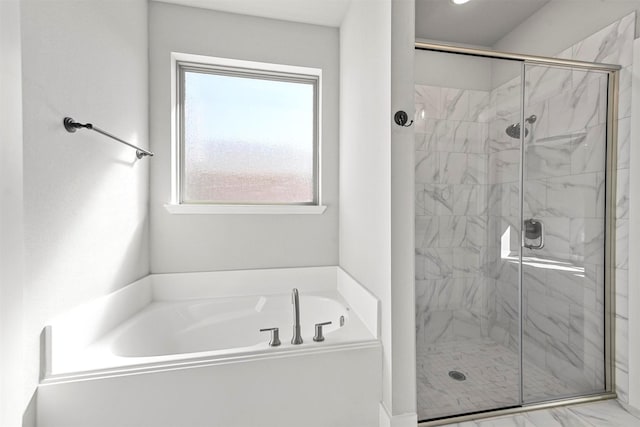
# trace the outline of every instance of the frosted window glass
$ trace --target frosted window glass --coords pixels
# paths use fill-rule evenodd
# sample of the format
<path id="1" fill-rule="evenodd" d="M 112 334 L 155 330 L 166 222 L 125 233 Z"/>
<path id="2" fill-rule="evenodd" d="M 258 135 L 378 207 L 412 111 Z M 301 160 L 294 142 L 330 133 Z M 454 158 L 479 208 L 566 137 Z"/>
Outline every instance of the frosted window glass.
<path id="1" fill-rule="evenodd" d="M 315 88 L 313 82 L 295 82 L 244 76 L 224 75 L 192 71 L 184 71 L 183 173 L 182 202 L 206 202 L 226 204 L 299 204 L 315 202 L 314 168 L 314 119 Z"/>

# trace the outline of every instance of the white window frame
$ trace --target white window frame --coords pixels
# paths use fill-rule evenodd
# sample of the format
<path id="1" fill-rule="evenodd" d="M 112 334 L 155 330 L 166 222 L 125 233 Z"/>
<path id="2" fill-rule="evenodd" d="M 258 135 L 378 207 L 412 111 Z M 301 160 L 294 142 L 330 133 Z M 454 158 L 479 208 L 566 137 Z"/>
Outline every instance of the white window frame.
<path id="1" fill-rule="evenodd" d="M 267 63 L 172 52 L 171 57 L 171 175 L 171 201 L 164 206 L 171 214 L 321 214 L 326 210 L 326 206 L 322 205 L 321 170 L 321 139 L 322 69 Z M 307 80 L 316 79 L 314 134 L 314 201 L 306 204 L 227 204 L 183 203 L 181 195 L 182 187 L 182 132 L 181 105 L 182 99 L 180 78 L 182 74 L 181 69 L 201 69 L 205 71 L 238 72 L 242 75 L 271 76 L 279 80 L 286 81 L 289 76 L 293 82 L 297 74 Z"/>

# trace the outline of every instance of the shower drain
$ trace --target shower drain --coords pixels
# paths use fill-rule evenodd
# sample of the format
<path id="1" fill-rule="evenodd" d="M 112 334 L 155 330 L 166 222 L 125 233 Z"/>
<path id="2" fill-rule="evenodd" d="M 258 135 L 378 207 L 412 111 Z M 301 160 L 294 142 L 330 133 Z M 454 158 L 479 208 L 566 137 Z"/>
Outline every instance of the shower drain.
<path id="1" fill-rule="evenodd" d="M 462 381 L 466 380 L 466 376 L 462 373 L 454 370 L 455 371 L 449 371 L 448 376 L 457 381 Z"/>

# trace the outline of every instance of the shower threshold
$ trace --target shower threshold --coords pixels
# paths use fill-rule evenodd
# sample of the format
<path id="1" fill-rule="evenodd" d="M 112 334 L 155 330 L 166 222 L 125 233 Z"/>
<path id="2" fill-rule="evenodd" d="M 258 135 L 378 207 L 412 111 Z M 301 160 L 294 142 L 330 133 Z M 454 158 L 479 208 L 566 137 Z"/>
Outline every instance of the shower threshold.
<path id="1" fill-rule="evenodd" d="M 610 392 L 605 392 L 592 395 L 560 399 L 519 406 L 515 406 L 493 410 L 480 411 L 461 415 L 436 418 L 418 422 L 418 427 L 426 427 L 447 425 L 496 417 L 510 415 L 563 406 L 567 406 L 616 399 L 617 397 L 616 393 Z"/>

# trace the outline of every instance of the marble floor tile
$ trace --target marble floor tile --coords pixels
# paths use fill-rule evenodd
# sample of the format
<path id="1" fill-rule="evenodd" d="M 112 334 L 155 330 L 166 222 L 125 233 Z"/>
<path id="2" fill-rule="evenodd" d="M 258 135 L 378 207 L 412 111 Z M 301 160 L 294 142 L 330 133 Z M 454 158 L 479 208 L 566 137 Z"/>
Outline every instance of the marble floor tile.
<path id="1" fill-rule="evenodd" d="M 457 423 L 448 424 L 442 427 L 640 427 L 640 419 L 627 411 L 615 400 L 607 401 L 532 411 L 514 415 Z"/>
<path id="2" fill-rule="evenodd" d="M 418 346 L 417 358 L 418 418 L 422 420 L 499 408 L 514 406 L 518 404 L 520 373 L 518 353 L 490 339 L 466 339 L 453 341 L 439 342 Z M 556 396 L 569 394 L 571 388 L 561 380 L 525 361 L 524 380 L 526 385 L 525 396 L 551 395 Z M 449 372 L 454 370 L 463 373 L 467 378 L 463 381 L 457 381 L 449 376 Z"/>

